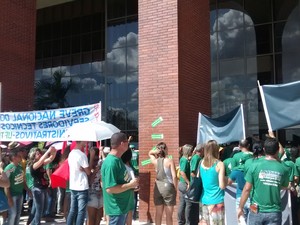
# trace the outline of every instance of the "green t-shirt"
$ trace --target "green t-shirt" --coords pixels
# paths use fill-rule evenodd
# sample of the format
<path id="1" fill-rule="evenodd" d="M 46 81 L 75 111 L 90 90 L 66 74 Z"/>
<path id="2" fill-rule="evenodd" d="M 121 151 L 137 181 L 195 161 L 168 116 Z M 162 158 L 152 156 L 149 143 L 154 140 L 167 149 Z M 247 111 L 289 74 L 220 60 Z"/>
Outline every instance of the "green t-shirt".
<path id="1" fill-rule="evenodd" d="M 34 179 L 33 178 L 30 171 L 30 167 L 28 165 L 26 168 L 26 174 L 25 172 L 26 179 L 26 183 L 28 188 L 31 189 L 33 186 Z"/>
<path id="2" fill-rule="evenodd" d="M 125 191 L 121 193 L 115 194 L 111 194 L 107 193 L 106 189 L 112 187 L 122 184 L 128 183 L 130 180 L 130 175 L 127 171 L 125 166 L 121 159 L 113 155 L 109 154 L 105 159 L 102 165 L 101 170 L 103 189 L 104 205 L 106 214 L 111 216 L 116 215 L 120 215 L 125 214 L 134 209 L 134 200 L 133 189 Z"/>
<path id="3" fill-rule="evenodd" d="M 281 202 L 280 191 L 282 187 L 288 187 L 289 177 L 288 170 L 279 162 L 275 160 L 271 160 L 261 159 L 260 162 L 255 164 L 255 166 L 251 167 L 248 171 L 245 177 L 246 181 L 252 184 L 252 191 L 253 189 L 251 201 L 257 203 L 259 207 L 259 212 L 281 212 Z"/>
<path id="4" fill-rule="evenodd" d="M 23 194 L 24 184 L 24 175 L 23 171 L 22 166 L 18 164 L 16 167 L 13 163 L 11 163 L 7 165 L 4 171 L 9 179 L 10 183 L 10 190 L 11 196 L 16 196 L 22 194 Z"/>
<path id="5" fill-rule="evenodd" d="M 246 160 L 244 167 L 244 173 L 246 174 L 250 168 L 256 164 L 256 163 L 260 162 L 260 160 L 265 158 L 265 156 L 264 156 L 257 158 L 253 158 Z"/>
<path id="6" fill-rule="evenodd" d="M 136 171 L 138 171 L 139 167 L 139 152 L 135 151 L 132 151 L 131 165 L 133 166 Z"/>
<path id="7" fill-rule="evenodd" d="M 300 174 L 300 157 L 298 157 L 295 161 L 294 168 L 295 168 L 294 172 L 295 170 L 295 176 L 298 176 L 299 178 Z"/>
<path id="8" fill-rule="evenodd" d="M 233 157 L 236 163 L 236 166 L 244 165 L 247 160 L 253 158 L 253 153 L 251 152 L 238 152 L 240 153 L 236 153 Z"/>
<path id="9" fill-rule="evenodd" d="M 232 170 L 236 165 L 236 163 L 234 159 L 232 158 L 228 158 L 223 161 L 225 168 L 225 176 L 229 176 Z"/>
<path id="10" fill-rule="evenodd" d="M 294 162 L 293 162 L 289 160 L 285 160 L 287 161 L 282 161 L 282 164 L 286 167 L 289 172 L 289 181 L 292 182 L 293 182 L 294 178 L 295 169 L 294 168 Z"/>
<path id="11" fill-rule="evenodd" d="M 180 171 L 184 172 L 186 175 L 188 180 L 190 180 L 190 167 L 189 160 L 183 156 L 183 157 L 180 158 L 179 167 L 180 165 Z M 181 182 L 185 182 L 186 181 L 182 178 L 181 174 L 180 177 L 179 181 Z"/>
<path id="12" fill-rule="evenodd" d="M 200 169 L 198 168 L 199 164 L 199 163 L 201 159 L 201 158 L 198 154 L 194 154 L 191 159 L 190 162 L 190 170 L 192 174 L 192 172 L 196 174 L 197 174 L 197 169 Z"/>

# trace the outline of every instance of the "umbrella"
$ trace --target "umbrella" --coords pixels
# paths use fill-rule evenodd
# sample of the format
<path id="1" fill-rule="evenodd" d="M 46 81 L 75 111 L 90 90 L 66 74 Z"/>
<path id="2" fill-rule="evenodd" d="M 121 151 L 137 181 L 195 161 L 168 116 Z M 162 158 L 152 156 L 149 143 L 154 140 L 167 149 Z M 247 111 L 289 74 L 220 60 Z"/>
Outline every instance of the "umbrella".
<path id="1" fill-rule="evenodd" d="M 75 124 L 71 127 L 67 129 L 63 137 L 67 140 L 82 141 L 92 141 L 94 142 L 111 138 L 112 134 L 116 133 L 121 131 L 118 128 L 111 124 L 102 121 L 98 122 L 94 122 L 88 121 L 90 122 L 79 123 Z"/>

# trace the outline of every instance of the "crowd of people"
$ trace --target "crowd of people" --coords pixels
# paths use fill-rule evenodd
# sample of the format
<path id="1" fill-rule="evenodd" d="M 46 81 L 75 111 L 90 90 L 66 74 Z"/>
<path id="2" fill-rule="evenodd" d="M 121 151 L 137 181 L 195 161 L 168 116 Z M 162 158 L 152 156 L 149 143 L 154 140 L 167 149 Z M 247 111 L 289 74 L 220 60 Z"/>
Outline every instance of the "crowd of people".
<path id="1" fill-rule="evenodd" d="M 239 224 L 258 225 L 282 225 L 282 219 L 281 190 L 288 191 L 291 195 L 293 224 L 299 224 L 300 200 L 299 189 L 298 185 L 299 181 L 300 163 L 299 145 L 293 144 L 284 148 L 276 139 L 272 131 L 268 133 L 264 141 L 254 141 L 250 138 L 225 146 L 220 146 L 215 140 L 211 140 L 204 144 L 198 144 L 194 149 L 192 145 L 187 144 L 179 148 L 180 159 L 177 173 L 174 161 L 168 157 L 168 149 L 166 144 L 162 142 L 157 145 L 155 150 L 149 151 L 149 155 L 156 171 L 156 179 L 154 189 L 154 203 L 156 207 L 155 224 L 162 224 L 162 218 L 165 210 L 166 216 L 166 224 L 169 225 L 173 224 L 173 213 L 176 202 L 177 188 L 179 195 L 179 199 L 177 216 L 178 224 L 184 224 L 195 225 L 199 224 L 214 225 L 220 225 L 225 224 L 225 209 L 226 205 L 224 200 L 226 187 L 235 184 L 236 190 L 236 210 L 233 209 L 231 216 L 235 215 Z M 196 176 L 201 178 L 203 184 L 198 186 L 201 192 L 201 196 L 195 202 L 186 196 Z"/>
<path id="2" fill-rule="evenodd" d="M 8 146 L 0 145 L 1 154 L 0 177 L 0 213 L 4 225 L 19 225 L 21 214 L 24 213 L 24 205 L 28 206 L 28 217 L 27 224 L 36 225 L 41 224 L 42 217 L 47 221 L 51 221 L 56 216 L 65 217 L 67 225 L 80 225 L 84 224 L 91 225 L 99 225 L 102 218 L 106 224 L 120 224 L 125 219 L 127 224 L 132 224 L 132 220 L 138 219 L 137 206 L 137 199 L 139 187 L 138 180 L 138 151 L 135 150 L 135 146 L 129 143 L 126 135 L 122 133 L 115 133 L 111 139 L 111 147 L 99 147 L 92 146 L 86 151 L 88 142 L 82 141 L 76 141 L 61 150 L 51 146 L 46 150 L 41 149 L 34 147 L 28 150 L 16 142 L 11 142 Z M 53 187 L 52 183 L 55 179 L 52 175 L 58 167 L 62 166 L 66 161 L 68 166 L 64 172 L 69 174 L 64 187 Z"/>
<path id="3" fill-rule="evenodd" d="M 169 157 L 167 144 L 163 142 L 158 143 L 155 149 L 149 151 L 150 159 L 155 168 L 156 176 L 153 193 L 156 210 L 155 219 L 155 224 L 162 224 L 165 212 L 165 220 L 167 225 L 173 224 L 174 207 L 177 199 L 177 220 L 179 224 L 198 225 L 196 224 L 219 225 L 225 224 L 225 188 L 230 185 L 235 184 L 236 188 L 236 208 L 233 212 L 240 224 L 282 224 L 281 190 L 289 191 L 291 195 L 293 222 L 298 225 L 300 210 L 300 191 L 298 186 L 300 168 L 299 145 L 289 145 L 285 150 L 275 137 L 270 131 L 264 142 L 245 139 L 227 146 L 220 146 L 215 140 L 211 140 L 204 144 L 199 144 L 194 147 L 188 143 L 179 148 L 179 164 L 177 169 L 174 158 Z M 138 155 L 126 134 L 120 132 L 113 134 L 110 140 L 110 147 L 100 147 L 90 146 L 87 152 L 87 142 L 78 140 L 60 151 L 51 145 L 46 151 L 35 147 L 27 151 L 16 142 L 9 143 L 7 151 L 5 145 L 0 145 L 1 151 L 0 182 L 0 211 L 5 225 L 19 225 L 24 202 L 30 207 L 27 224 L 40 225 L 42 217 L 51 218 L 58 214 L 66 218 L 67 225 L 82 225 L 86 221 L 86 225 L 99 225 L 102 218 L 107 224 L 118 225 L 131 225 L 133 220 L 137 219 L 137 206 L 139 186 L 138 169 Z M 66 163 L 66 159 L 68 163 L 68 180 L 65 187 L 53 187 L 54 179 L 52 175 L 58 167 Z M 201 178 L 202 184 L 198 186 L 201 193 L 199 199 L 193 200 L 186 197 L 196 179 Z"/>

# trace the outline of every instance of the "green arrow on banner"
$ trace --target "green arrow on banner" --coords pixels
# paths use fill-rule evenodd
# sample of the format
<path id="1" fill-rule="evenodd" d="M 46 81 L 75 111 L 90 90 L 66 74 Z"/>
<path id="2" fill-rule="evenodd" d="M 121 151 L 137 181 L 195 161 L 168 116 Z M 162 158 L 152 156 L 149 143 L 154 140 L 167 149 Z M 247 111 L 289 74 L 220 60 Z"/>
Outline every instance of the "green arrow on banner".
<path id="1" fill-rule="evenodd" d="M 164 118 L 160 117 L 159 118 L 152 122 L 151 126 L 154 127 L 155 127 L 163 121 L 163 119 Z"/>
<path id="2" fill-rule="evenodd" d="M 152 134 L 151 137 L 153 139 L 163 139 L 164 137 L 164 135 L 162 134 Z"/>

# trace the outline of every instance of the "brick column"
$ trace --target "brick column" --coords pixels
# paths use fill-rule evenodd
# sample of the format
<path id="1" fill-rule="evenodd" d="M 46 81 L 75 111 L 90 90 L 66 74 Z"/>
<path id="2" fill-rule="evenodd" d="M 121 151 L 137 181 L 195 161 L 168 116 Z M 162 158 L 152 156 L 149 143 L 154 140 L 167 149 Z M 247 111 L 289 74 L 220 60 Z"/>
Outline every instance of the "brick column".
<path id="1" fill-rule="evenodd" d="M 209 10 L 209 1 L 192 0 L 188 1 L 156 0 L 139 0 L 139 138 L 140 162 L 148 158 L 148 151 L 160 141 L 166 142 L 169 148 L 169 152 L 178 164 L 178 146 L 188 143 L 195 144 L 198 112 L 210 114 L 210 87 Z M 153 189 L 155 178 L 154 165 L 140 166 L 140 222 L 153 221 L 155 217 L 155 208 L 153 202 Z M 160 116 L 165 120 L 155 128 L 151 128 L 151 123 Z M 159 133 L 165 134 L 163 140 L 152 140 L 150 134 Z M 173 216 L 175 224 L 177 216 L 176 207 Z"/>
<path id="2" fill-rule="evenodd" d="M 33 101 L 34 70 L 35 64 L 35 41 L 36 19 L 36 0 L 2 0 L 0 10 L 0 69 L 0 82 L 2 82 L 2 111 L 23 111 L 32 109 Z"/>

